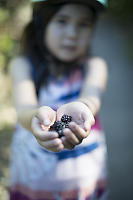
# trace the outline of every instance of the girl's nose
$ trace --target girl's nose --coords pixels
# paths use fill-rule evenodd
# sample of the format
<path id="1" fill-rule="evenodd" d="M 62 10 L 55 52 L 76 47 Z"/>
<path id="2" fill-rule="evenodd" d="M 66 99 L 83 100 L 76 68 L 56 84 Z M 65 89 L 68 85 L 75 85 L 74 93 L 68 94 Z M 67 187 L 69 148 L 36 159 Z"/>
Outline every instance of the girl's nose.
<path id="1" fill-rule="evenodd" d="M 68 38 L 75 39 L 77 38 L 77 29 L 75 25 L 68 25 L 66 31 L 66 35 Z"/>

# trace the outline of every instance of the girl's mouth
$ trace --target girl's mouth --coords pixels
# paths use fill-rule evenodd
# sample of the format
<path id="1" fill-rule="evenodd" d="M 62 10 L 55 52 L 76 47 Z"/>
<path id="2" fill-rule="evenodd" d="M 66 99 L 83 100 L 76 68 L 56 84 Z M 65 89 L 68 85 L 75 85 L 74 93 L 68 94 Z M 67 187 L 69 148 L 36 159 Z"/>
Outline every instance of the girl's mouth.
<path id="1" fill-rule="evenodd" d="M 74 51 L 76 50 L 76 46 L 72 46 L 68 45 L 70 46 L 63 46 L 64 51 L 65 50 Z"/>

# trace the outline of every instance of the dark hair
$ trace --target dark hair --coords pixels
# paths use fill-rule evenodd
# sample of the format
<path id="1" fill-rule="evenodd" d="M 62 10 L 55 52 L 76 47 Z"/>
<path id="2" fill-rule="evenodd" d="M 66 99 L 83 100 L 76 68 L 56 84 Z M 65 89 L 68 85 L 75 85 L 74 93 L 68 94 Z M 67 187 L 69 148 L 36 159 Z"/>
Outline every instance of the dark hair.
<path id="1" fill-rule="evenodd" d="M 43 83 L 48 83 L 48 78 L 51 72 L 51 69 L 49 69 L 49 63 L 51 60 L 55 62 L 57 67 L 59 68 L 55 70 L 55 76 L 59 76 L 57 75 L 63 71 L 60 67 L 63 62 L 62 62 L 53 56 L 54 55 L 49 56 L 50 54 L 47 49 L 43 41 L 44 36 L 46 27 L 48 23 L 51 19 L 58 11 L 61 8 L 62 4 L 58 4 L 54 5 L 45 4 L 42 2 L 37 2 L 39 3 L 34 3 L 33 8 L 33 16 L 31 22 L 26 26 L 22 35 L 21 46 L 21 54 L 22 54 L 29 58 L 32 64 L 33 70 L 33 79 L 35 83 L 37 95 L 38 95 L 40 87 Z M 69 72 L 70 67 L 64 67 L 64 70 L 67 70 L 66 73 L 70 73 Z M 71 70 L 75 65 L 75 61 L 71 63 L 68 63 L 72 65 Z M 95 22 L 96 17 L 96 13 L 93 9 L 94 18 L 93 16 Z"/>

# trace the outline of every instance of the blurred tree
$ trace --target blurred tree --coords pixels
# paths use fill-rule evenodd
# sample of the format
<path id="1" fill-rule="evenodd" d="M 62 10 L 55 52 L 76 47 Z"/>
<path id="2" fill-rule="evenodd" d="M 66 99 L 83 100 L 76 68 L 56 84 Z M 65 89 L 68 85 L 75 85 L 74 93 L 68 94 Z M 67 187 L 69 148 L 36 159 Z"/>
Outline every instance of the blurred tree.
<path id="1" fill-rule="evenodd" d="M 8 71 L 8 64 L 11 58 L 16 54 L 17 50 L 18 42 L 19 44 L 19 39 L 18 35 L 20 34 L 20 29 L 19 31 L 21 24 L 21 20 L 20 22 L 16 23 L 19 19 L 18 14 L 24 6 L 25 6 L 30 2 L 27 0 L 0 0 L 0 71 L 2 71 L 5 73 L 9 72 Z M 19 26 L 17 26 L 18 24 L 19 23 Z M 27 13 L 27 10 L 26 11 Z"/>
<path id="2" fill-rule="evenodd" d="M 130 23 L 132 22 L 129 20 L 133 19 L 133 1 L 131 0 L 116 0 L 118 1 L 114 0 L 108 0 L 109 4 L 109 8 L 111 12 L 115 12 L 120 18 L 120 19 Z"/>

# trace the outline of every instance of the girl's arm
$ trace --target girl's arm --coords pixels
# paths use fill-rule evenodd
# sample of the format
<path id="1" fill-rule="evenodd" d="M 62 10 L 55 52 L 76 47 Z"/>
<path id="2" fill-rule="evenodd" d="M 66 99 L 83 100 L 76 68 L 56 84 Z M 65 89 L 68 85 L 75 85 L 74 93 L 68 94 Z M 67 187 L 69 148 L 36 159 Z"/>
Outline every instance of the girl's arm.
<path id="1" fill-rule="evenodd" d="M 39 144 L 45 148 L 54 152 L 56 152 L 61 151 L 64 147 L 61 140 L 58 138 L 58 134 L 56 132 L 52 131 L 52 132 L 48 131 L 51 124 L 53 124 L 56 118 L 56 112 L 49 107 L 47 106 L 38 107 L 38 105 L 35 88 L 34 83 L 31 76 L 30 65 L 30 63 L 25 58 L 21 57 L 20 57 L 13 60 L 10 65 L 10 69 L 13 86 L 13 96 L 16 109 L 18 118 L 18 122 L 26 129 L 33 133 L 33 134 L 36 138 Z"/>
<path id="2" fill-rule="evenodd" d="M 83 102 L 84 104 L 88 106 L 94 116 L 97 114 L 101 106 L 101 99 L 103 94 L 106 87 L 108 75 L 107 65 L 105 61 L 102 58 L 96 57 L 92 58 L 88 61 L 88 63 L 87 72 L 85 82 L 83 88 L 83 89 L 80 96 L 79 101 Z"/>
<path id="3" fill-rule="evenodd" d="M 62 141 L 66 149 L 72 149 L 77 145 L 81 143 L 83 139 L 85 139 L 89 135 L 91 128 L 91 126 L 95 123 L 94 116 L 96 115 L 100 108 L 101 104 L 101 96 L 105 89 L 107 80 L 107 66 L 104 60 L 100 58 L 93 58 L 89 60 L 88 64 L 88 68 L 82 92 L 80 98 L 76 101 L 74 101 L 70 103 L 62 105 L 57 111 L 57 119 L 59 119 L 60 120 L 62 115 L 65 114 L 72 116 L 72 121 L 69 125 L 69 129 L 64 129 L 63 133 L 65 137 L 62 137 Z"/>
<path id="4" fill-rule="evenodd" d="M 35 92 L 35 88 L 30 74 L 30 65 L 26 59 L 22 57 L 19 57 L 11 61 L 10 66 L 10 71 L 12 82 L 13 88 L 13 99 L 15 106 L 19 123 L 25 128 L 30 131 L 31 131 L 31 121 L 33 117 L 37 110 L 37 98 Z"/>

